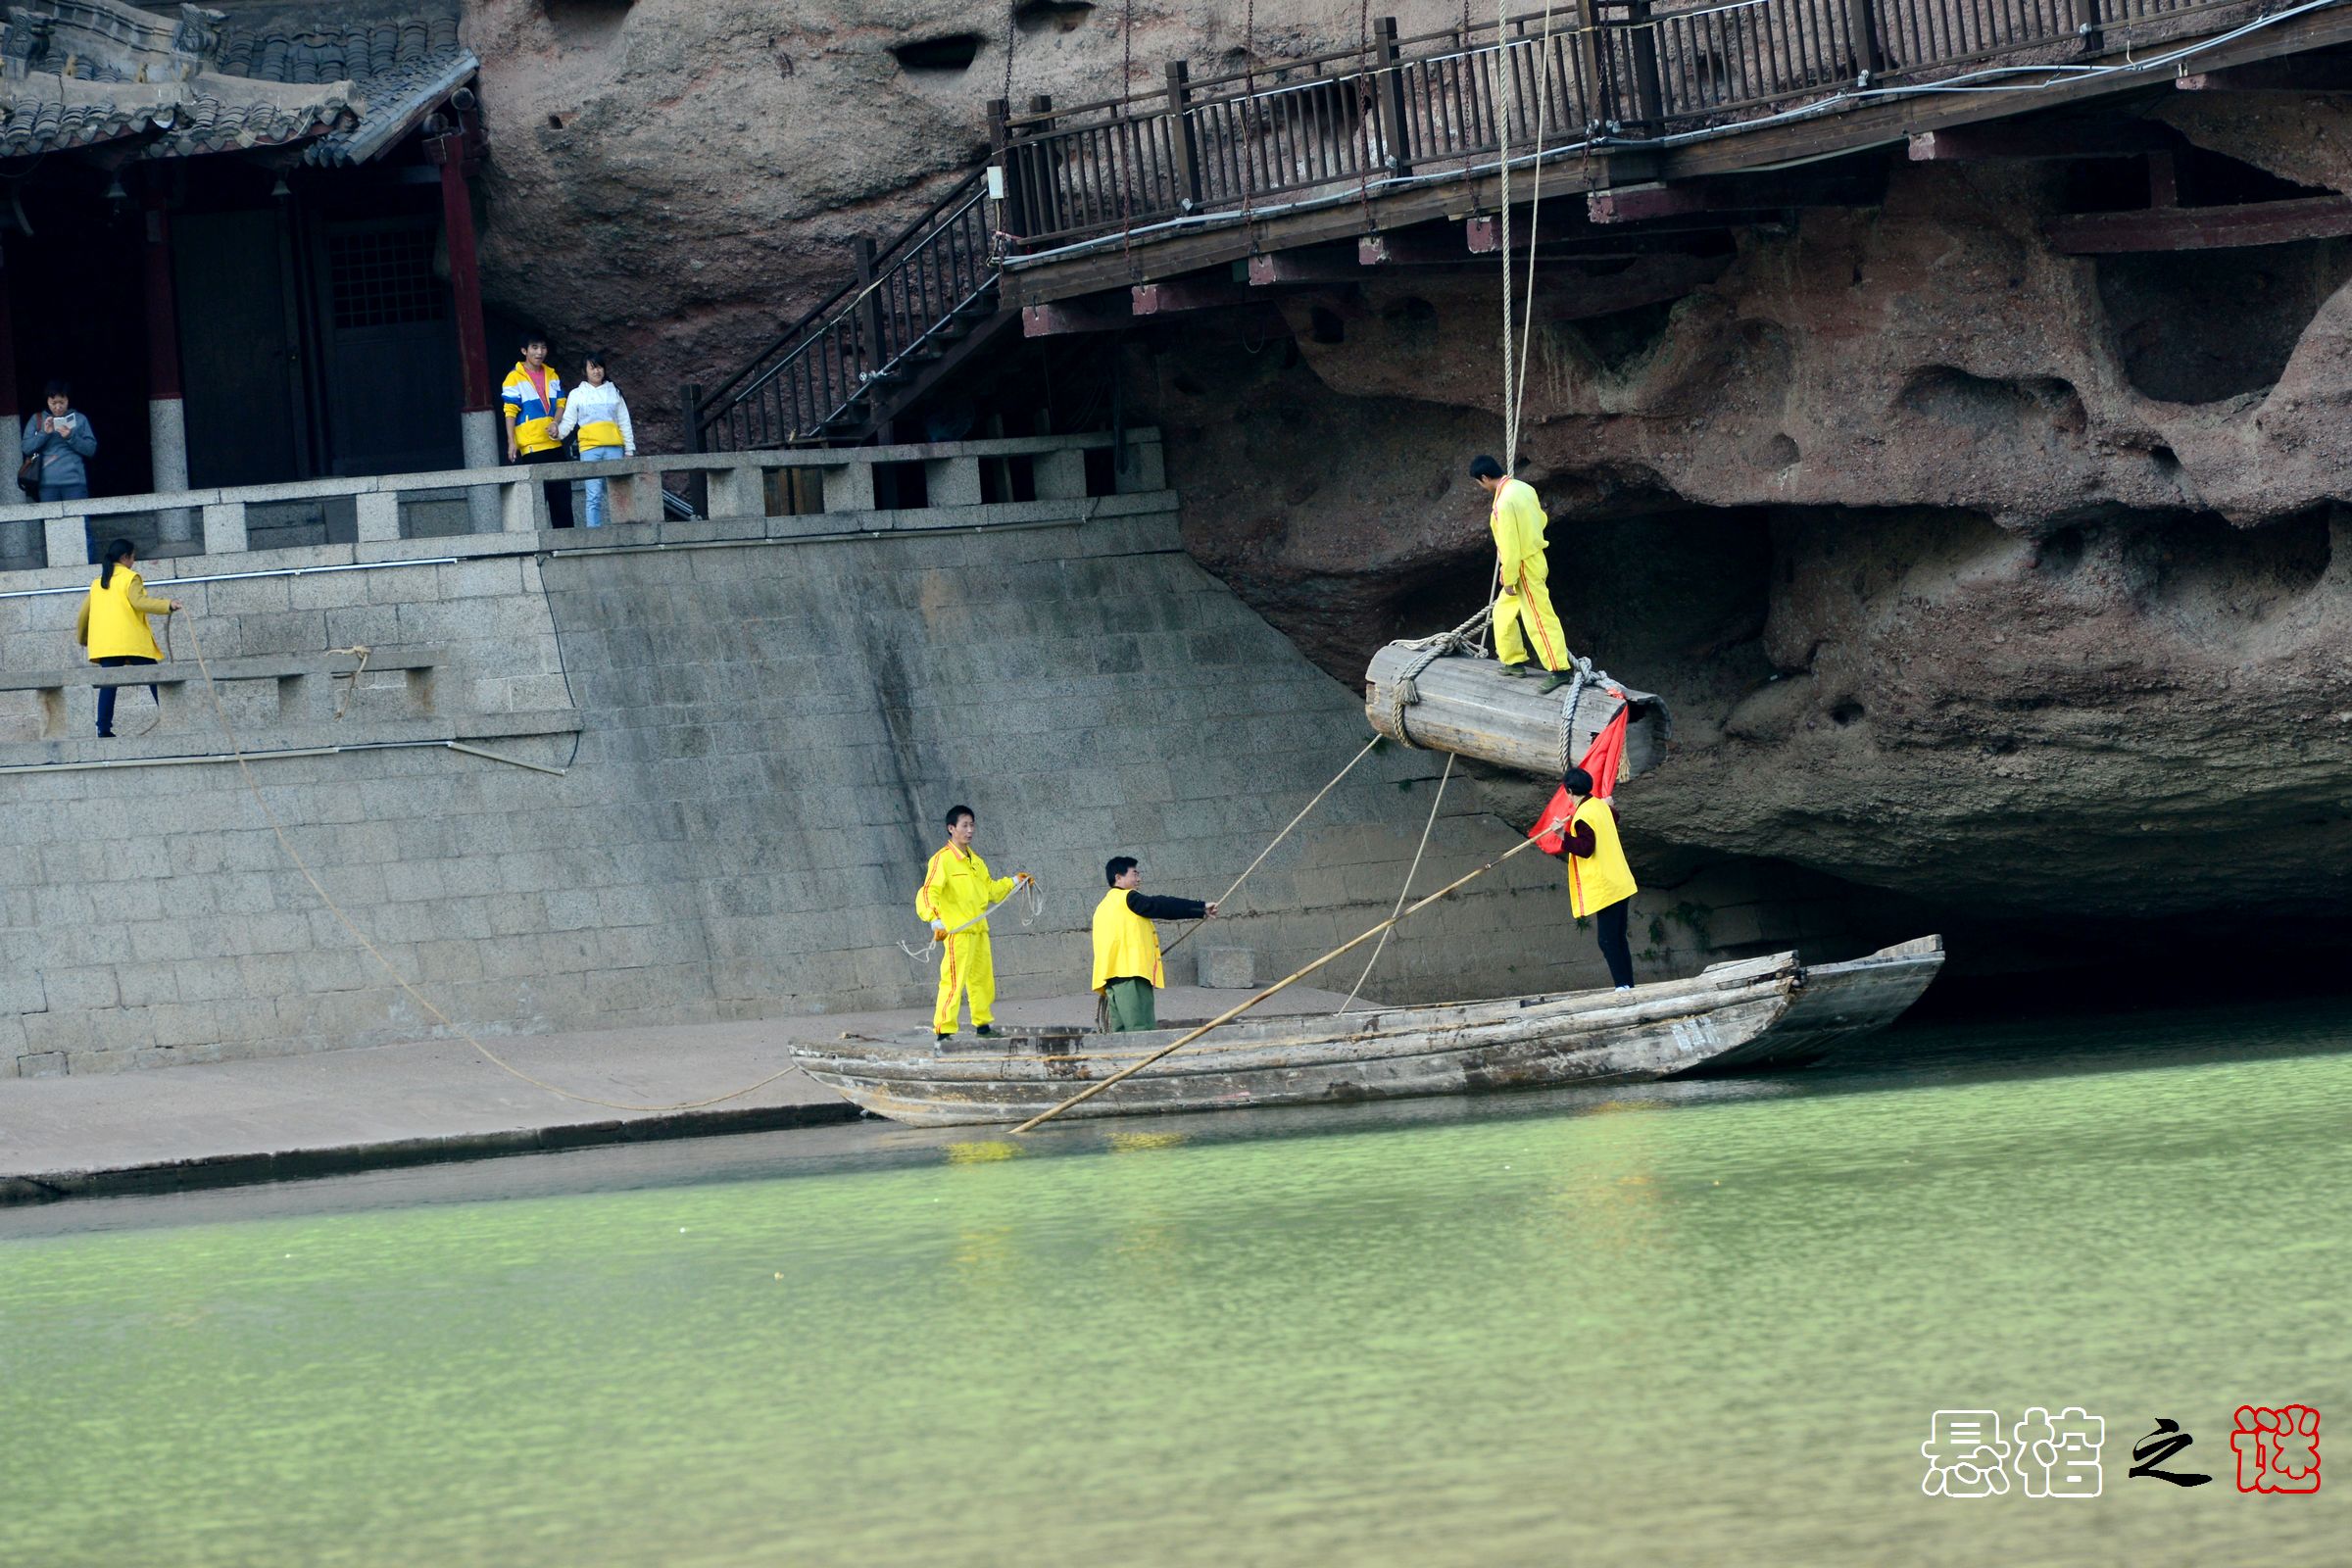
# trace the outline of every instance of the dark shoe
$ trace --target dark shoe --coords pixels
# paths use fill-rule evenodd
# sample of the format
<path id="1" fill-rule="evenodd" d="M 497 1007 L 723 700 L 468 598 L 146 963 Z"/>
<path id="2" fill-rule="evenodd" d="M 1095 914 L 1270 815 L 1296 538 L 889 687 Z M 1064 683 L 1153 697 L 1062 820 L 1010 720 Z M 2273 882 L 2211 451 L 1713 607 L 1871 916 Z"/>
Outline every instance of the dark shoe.
<path id="1" fill-rule="evenodd" d="M 954 1037 L 952 1032 L 941 1032 L 936 1035 L 937 1041 L 943 1043 L 952 1040 Z"/>
<path id="2" fill-rule="evenodd" d="M 975 1027 L 974 1032 L 976 1036 L 984 1038 L 995 1038 L 995 1032 L 992 1025 L 980 1025 Z"/>
<path id="3" fill-rule="evenodd" d="M 1564 671 L 1551 671 L 1539 690 L 1539 695 L 1546 695 L 1563 686 L 1570 684 L 1573 678 L 1572 672 Z"/>
<path id="4" fill-rule="evenodd" d="M 97 732 L 97 738 L 116 738 L 114 732 L 105 730 L 101 730 Z"/>
<path id="5" fill-rule="evenodd" d="M 1529 672 L 1526 667 L 1526 662 L 1504 662 L 1499 664 L 1500 673 L 1505 676 L 1517 678 L 1526 676 Z"/>

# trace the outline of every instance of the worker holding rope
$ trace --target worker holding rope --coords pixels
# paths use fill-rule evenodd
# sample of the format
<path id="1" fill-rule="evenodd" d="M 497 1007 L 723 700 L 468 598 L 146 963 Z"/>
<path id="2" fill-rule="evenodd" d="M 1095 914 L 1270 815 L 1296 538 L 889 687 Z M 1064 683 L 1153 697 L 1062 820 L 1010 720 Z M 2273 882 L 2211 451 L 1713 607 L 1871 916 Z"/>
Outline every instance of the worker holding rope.
<path id="1" fill-rule="evenodd" d="M 1524 676 L 1532 643 L 1534 657 L 1549 674 L 1541 691 L 1546 694 L 1569 681 L 1566 636 L 1548 596 L 1544 534 L 1548 521 L 1534 487 L 1506 475 L 1500 463 L 1492 456 L 1480 455 L 1471 462 L 1471 475 L 1493 498 L 1489 523 L 1496 546 L 1500 587 L 1493 617 L 1496 655 L 1505 675 Z"/>
<path id="2" fill-rule="evenodd" d="M 931 922 L 934 940 L 942 945 L 943 955 L 934 1020 L 936 1037 L 943 1042 L 956 1034 L 960 1007 L 967 997 L 974 1033 L 992 1037 L 995 986 L 987 910 L 1009 898 L 1017 887 L 1034 886 L 1034 878 L 1025 870 L 1003 880 L 993 877 L 984 859 L 971 848 L 977 818 L 970 806 L 956 805 L 946 815 L 949 842 L 931 858 L 915 901 L 916 913 Z"/>
<path id="3" fill-rule="evenodd" d="M 1166 985 L 1161 948 L 1153 920 L 1201 920 L 1217 916 L 1219 904 L 1141 893 L 1141 870 L 1135 858 L 1120 856 L 1107 860 L 1104 871 L 1109 890 L 1098 906 L 1092 923 L 1094 960 L 1092 988 L 1100 998 L 1098 1026 L 1111 1033 L 1156 1029 L 1155 992 Z"/>

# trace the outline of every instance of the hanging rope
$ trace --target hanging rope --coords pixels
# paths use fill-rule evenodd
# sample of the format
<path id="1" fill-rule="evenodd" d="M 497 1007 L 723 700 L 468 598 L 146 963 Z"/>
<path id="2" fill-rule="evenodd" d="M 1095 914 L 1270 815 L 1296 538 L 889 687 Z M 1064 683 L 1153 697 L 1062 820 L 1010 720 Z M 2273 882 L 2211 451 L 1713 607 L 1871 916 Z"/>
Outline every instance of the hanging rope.
<path id="1" fill-rule="evenodd" d="M 1358 979 L 1337 1012 L 1343 1015 L 1349 1010 L 1383 953 L 1407 898 L 1430 840 L 1456 758 L 1448 754 L 1425 826 L 1403 885 L 1393 907 L 1389 922 Z"/>
<path id="2" fill-rule="evenodd" d="M 1275 836 L 1217 901 L 1222 915 L 1223 907 L 1272 853 L 1358 763 L 1378 747 L 1381 737 L 1376 736 L 1331 779 L 1309 801 Z M 1178 934 L 1163 951 L 1163 955 L 1179 946 L 1204 922 L 1195 921 Z"/>
<path id="3" fill-rule="evenodd" d="M 280 819 L 261 790 L 233 728 L 191 621 L 190 640 L 211 706 L 248 791 L 256 801 L 282 850 L 338 923 L 364 948 L 398 987 L 420 1010 L 464 1041 L 495 1066 L 521 1081 L 564 1100 L 617 1110 L 658 1113 L 698 1109 L 740 1099 L 802 1069 L 796 1063 L 745 1087 L 724 1094 L 687 1102 L 651 1103 L 617 1102 L 575 1093 L 528 1074 L 505 1060 L 448 1015 L 407 980 L 325 889 L 302 856 L 295 850 Z"/>
<path id="4" fill-rule="evenodd" d="M 1130 105 L 1133 88 L 1133 33 L 1134 0 L 1124 0 L 1121 33 L 1123 53 L 1120 103 L 1114 110 L 1114 129 L 1117 133 L 1119 197 L 1122 253 L 1132 282 L 1142 281 L 1133 253 L 1132 188 L 1138 158 L 1137 134 Z"/>
<path id="5" fill-rule="evenodd" d="M 1244 144 L 1241 149 L 1242 184 L 1241 220 L 1250 256 L 1258 254 L 1252 218 L 1254 183 L 1253 164 L 1257 143 L 1256 114 L 1257 106 L 1254 81 L 1255 53 L 1254 46 L 1254 0 L 1247 0 L 1245 24 L 1245 63 Z"/>

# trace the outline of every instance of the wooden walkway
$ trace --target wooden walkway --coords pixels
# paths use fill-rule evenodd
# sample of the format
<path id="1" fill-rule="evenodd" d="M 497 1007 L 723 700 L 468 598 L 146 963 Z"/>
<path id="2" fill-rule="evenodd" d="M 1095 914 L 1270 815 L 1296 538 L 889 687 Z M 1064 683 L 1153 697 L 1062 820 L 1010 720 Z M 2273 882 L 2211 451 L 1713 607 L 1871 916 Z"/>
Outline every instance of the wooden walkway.
<path id="1" fill-rule="evenodd" d="M 713 388 L 686 388 L 689 431 L 698 452 L 865 440 L 1018 324 L 1026 336 L 1120 329 L 1162 315 L 1266 303 L 1280 287 L 1358 282 L 1383 266 L 1463 266 L 1502 248 L 1500 214 L 1544 193 L 1542 255 L 1563 262 L 1651 258 L 1622 282 L 1592 285 L 1591 311 L 1675 296 L 1721 269 L 1733 228 L 1808 205 L 1871 205 L 1884 195 L 1885 163 L 1850 155 L 1905 142 L 1912 160 L 2149 156 L 2149 209 L 2062 220 L 2049 239 L 2061 251 L 2188 248 L 2352 233 L 2352 203 L 2339 196 L 2221 208 L 2175 205 L 2168 157 L 2179 138 L 2129 115 L 2057 120 L 2049 113 L 2184 88 L 2352 91 L 2351 0 L 1570 0 L 1561 5 L 1412 38 L 1368 19 L 1356 47 L 1196 81 L 1183 62 L 1165 65 L 1158 89 L 1074 107 L 991 105 L 992 159 L 887 244 L 858 244 L 853 278 Z"/>

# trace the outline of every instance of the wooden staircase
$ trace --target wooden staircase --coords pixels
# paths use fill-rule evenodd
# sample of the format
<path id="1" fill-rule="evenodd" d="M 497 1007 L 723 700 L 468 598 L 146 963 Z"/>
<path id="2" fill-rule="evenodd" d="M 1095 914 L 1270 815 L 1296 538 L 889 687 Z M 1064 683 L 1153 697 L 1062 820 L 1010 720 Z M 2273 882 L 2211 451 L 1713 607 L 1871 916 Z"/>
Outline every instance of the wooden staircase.
<path id="1" fill-rule="evenodd" d="M 712 389 L 685 388 L 685 414 L 690 451 L 709 452 L 864 442 L 995 340 L 1016 317 L 999 305 L 999 274 L 983 169 L 976 171 L 886 244 L 854 242 L 855 276 Z"/>

